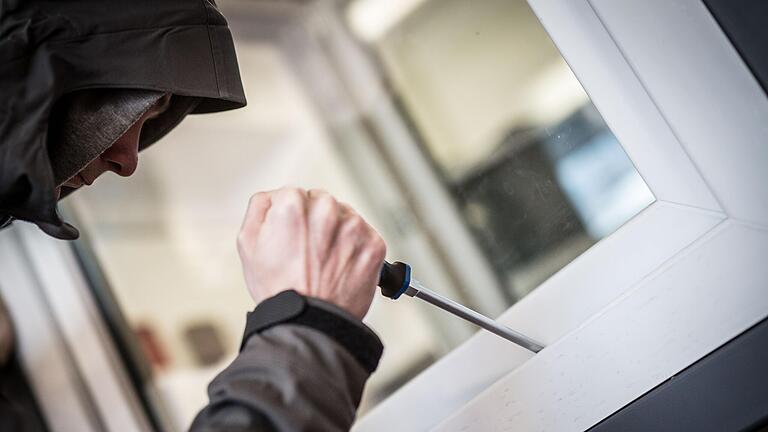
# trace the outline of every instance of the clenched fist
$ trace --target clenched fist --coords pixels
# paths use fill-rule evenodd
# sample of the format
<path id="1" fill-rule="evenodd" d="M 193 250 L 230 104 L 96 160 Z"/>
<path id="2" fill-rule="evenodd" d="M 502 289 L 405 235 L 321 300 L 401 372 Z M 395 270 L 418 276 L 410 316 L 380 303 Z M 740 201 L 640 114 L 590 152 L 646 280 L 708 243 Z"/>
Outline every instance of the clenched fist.
<path id="1" fill-rule="evenodd" d="M 251 197 L 246 215 L 238 237 L 237 244 L 247 286 L 252 297 L 258 303 L 285 290 L 293 289 L 304 295 L 321 299 L 335 304 L 361 320 L 370 307 L 386 252 L 385 243 L 375 230 L 370 226 L 352 209 L 323 191 L 285 188 L 273 191 L 257 193 Z"/>

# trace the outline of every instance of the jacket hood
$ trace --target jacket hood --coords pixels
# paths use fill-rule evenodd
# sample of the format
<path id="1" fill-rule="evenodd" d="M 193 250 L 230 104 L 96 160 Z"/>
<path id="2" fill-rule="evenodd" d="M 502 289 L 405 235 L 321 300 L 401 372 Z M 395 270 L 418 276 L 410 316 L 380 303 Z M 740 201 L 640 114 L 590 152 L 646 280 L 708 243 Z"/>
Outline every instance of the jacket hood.
<path id="1" fill-rule="evenodd" d="M 65 95 L 84 89 L 139 89 L 170 93 L 178 100 L 194 100 L 192 104 L 180 104 L 193 114 L 215 112 L 243 107 L 246 102 L 240 79 L 233 42 L 226 20 L 211 0 L 167 0 L 159 1 L 137 0 L 84 0 L 75 2 L 20 0 L 7 0 L 0 5 L 0 119 L 0 226 L 11 217 L 35 223 L 48 233 L 59 238 L 75 238 L 78 231 L 62 221 L 57 210 L 56 182 L 48 148 L 50 114 L 55 103 Z M 176 125 L 177 120 L 142 133 L 141 148 L 158 139 Z"/>

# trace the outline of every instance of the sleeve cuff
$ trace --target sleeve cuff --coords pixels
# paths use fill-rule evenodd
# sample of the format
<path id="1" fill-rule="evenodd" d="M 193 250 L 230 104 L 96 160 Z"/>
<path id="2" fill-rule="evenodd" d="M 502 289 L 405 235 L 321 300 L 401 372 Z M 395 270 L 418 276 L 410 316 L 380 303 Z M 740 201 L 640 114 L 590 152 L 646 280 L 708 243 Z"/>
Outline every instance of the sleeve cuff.
<path id="1" fill-rule="evenodd" d="M 304 297 L 293 290 L 283 292 L 260 303 L 253 311 L 248 313 L 245 330 L 241 347 L 241 351 L 250 337 L 276 325 L 283 324 L 302 325 L 316 330 L 333 339 L 350 353 L 369 373 L 373 373 L 377 367 L 383 351 L 383 345 L 375 333 L 361 322 L 333 305 L 318 299 Z"/>

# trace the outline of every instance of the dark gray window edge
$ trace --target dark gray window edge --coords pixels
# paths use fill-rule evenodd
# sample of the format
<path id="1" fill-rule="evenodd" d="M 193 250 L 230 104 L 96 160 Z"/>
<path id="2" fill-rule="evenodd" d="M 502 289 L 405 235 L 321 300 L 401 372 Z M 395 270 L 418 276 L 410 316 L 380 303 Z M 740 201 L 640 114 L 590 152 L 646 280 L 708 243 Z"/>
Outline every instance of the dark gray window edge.
<path id="1" fill-rule="evenodd" d="M 589 429 L 590 432 L 606 432 L 611 431 L 634 432 L 695 431 L 699 432 L 730 431 L 759 431 L 768 430 L 768 318 L 754 326 Z"/>

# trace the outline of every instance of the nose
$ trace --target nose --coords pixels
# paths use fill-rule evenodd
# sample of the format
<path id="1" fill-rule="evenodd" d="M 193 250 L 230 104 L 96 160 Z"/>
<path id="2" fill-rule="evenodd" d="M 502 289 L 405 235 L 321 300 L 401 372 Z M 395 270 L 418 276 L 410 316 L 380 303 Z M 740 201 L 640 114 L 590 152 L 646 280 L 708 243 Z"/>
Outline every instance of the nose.
<path id="1" fill-rule="evenodd" d="M 130 176 L 135 172 L 138 162 L 138 152 L 140 135 L 142 122 L 137 122 L 127 131 L 110 147 L 99 157 L 107 164 L 109 170 L 121 176 L 126 177 Z"/>

